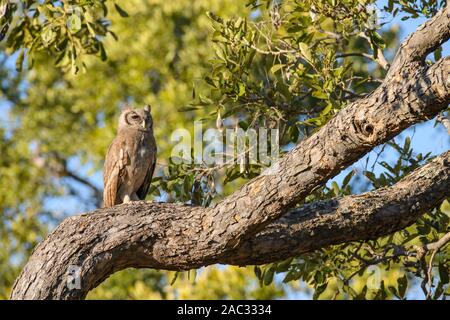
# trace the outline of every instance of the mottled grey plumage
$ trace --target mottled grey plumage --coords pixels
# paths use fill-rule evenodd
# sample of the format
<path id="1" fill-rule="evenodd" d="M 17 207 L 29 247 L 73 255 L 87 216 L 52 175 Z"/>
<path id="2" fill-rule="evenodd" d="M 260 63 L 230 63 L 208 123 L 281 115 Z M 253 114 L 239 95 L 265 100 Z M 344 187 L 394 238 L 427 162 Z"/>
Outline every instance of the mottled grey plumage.
<path id="1" fill-rule="evenodd" d="M 151 182 L 156 162 L 156 155 L 157 151 L 156 144 L 153 134 L 153 123 L 150 111 L 150 106 L 140 109 L 132 109 L 128 108 L 123 111 L 119 119 L 119 126 L 117 135 L 111 144 L 108 150 L 105 161 L 104 170 L 104 207 L 110 207 L 122 203 L 145 199 Z"/>

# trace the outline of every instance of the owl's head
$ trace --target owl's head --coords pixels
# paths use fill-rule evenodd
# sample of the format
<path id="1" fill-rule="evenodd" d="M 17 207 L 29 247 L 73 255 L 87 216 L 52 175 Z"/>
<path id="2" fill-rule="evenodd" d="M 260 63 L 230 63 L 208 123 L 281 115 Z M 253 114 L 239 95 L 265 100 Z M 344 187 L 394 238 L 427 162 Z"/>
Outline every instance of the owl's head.
<path id="1" fill-rule="evenodd" d="M 153 121 L 151 115 L 151 108 L 148 104 L 144 108 L 140 109 L 133 109 L 127 106 L 122 112 L 119 119 L 119 130 L 126 129 L 134 129 L 142 131 L 151 131 L 153 126 Z"/>

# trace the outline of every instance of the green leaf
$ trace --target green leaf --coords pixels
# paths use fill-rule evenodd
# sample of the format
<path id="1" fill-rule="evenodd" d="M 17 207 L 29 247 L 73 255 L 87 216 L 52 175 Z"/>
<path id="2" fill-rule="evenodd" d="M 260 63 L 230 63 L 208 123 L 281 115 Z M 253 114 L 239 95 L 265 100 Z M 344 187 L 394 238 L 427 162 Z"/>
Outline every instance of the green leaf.
<path id="1" fill-rule="evenodd" d="M 197 274 L 197 270 L 196 269 L 192 269 L 188 271 L 187 270 L 187 274 L 188 280 L 189 280 L 193 283 L 195 283 L 196 278 Z"/>
<path id="2" fill-rule="evenodd" d="M 409 6 L 405 5 L 401 7 L 403 8 L 402 9 L 407 12 L 411 14 L 413 18 L 417 18 L 418 16 L 418 15 L 415 9 Z"/>
<path id="3" fill-rule="evenodd" d="M 308 45 L 306 43 L 300 42 L 299 44 L 299 48 L 301 53 L 308 62 L 311 62 L 312 60 L 311 52 Z"/>
<path id="4" fill-rule="evenodd" d="M 276 270 L 279 274 L 279 272 L 284 272 L 288 271 L 291 264 L 293 260 L 293 258 L 289 258 L 281 262 L 276 265 Z"/>
<path id="5" fill-rule="evenodd" d="M 113 37 L 115 41 L 118 41 L 119 40 L 117 34 L 110 30 L 106 31 Z"/>
<path id="6" fill-rule="evenodd" d="M 107 55 L 103 44 L 101 43 L 99 43 L 100 55 L 100 57 L 102 61 L 106 61 L 107 59 Z"/>
<path id="7" fill-rule="evenodd" d="M 301 275 L 302 274 L 296 271 L 291 271 L 289 272 L 288 272 L 283 280 L 283 283 L 287 283 L 292 281 L 297 280 L 300 278 Z"/>
<path id="8" fill-rule="evenodd" d="M 185 176 L 184 180 L 183 181 L 183 190 L 186 195 L 189 195 L 191 191 L 192 187 L 191 183 L 190 178 L 189 176 Z"/>
<path id="9" fill-rule="evenodd" d="M 50 45 L 56 38 L 56 34 L 51 28 L 47 28 L 42 32 L 41 36 L 43 43 L 46 46 Z"/>
<path id="10" fill-rule="evenodd" d="M 221 48 L 216 48 L 215 52 L 218 58 L 226 62 L 227 60 L 227 59 Z"/>
<path id="11" fill-rule="evenodd" d="M 436 288 L 435 291 L 435 292 L 432 299 L 434 300 L 438 300 L 444 292 L 444 287 L 442 283 L 439 283 Z"/>
<path id="12" fill-rule="evenodd" d="M 68 19 L 67 22 L 67 26 L 69 30 L 71 33 L 75 33 L 79 31 L 81 28 L 81 21 L 80 17 L 76 14 L 72 14 Z"/>
<path id="13" fill-rule="evenodd" d="M 340 190 L 338 184 L 335 182 L 337 181 L 333 181 L 331 184 L 332 189 L 336 197 L 337 196 L 338 196 L 340 192 Z"/>
<path id="14" fill-rule="evenodd" d="M 5 37 L 9 29 L 9 24 L 7 23 L 5 24 L 4 24 L 0 30 L 0 41 L 2 41 Z"/>
<path id="15" fill-rule="evenodd" d="M 255 275 L 258 279 L 261 279 L 262 273 L 261 269 L 260 267 L 255 265 L 254 267 L 254 271 Z"/>
<path id="16" fill-rule="evenodd" d="M 179 271 L 176 271 L 173 276 L 170 282 L 171 287 L 176 281 L 178 277 L 179 273 Z"/>
<path id="17" fill-rule="evenodd" d="M 16 71 L 20 72 L 22 69 L 24 59 L 25 55 L 25 50 L 21 50 L 16 60 Z"/>
<path id="18" fill-rule="evenodd" d="M 378 48 L 383 49 L 385 48 L 385 42 L 383 38 L 376 32 L 371 32 L 370 35 L 370 39 L 371 39 L 373 44 Z"/>
<path id="19" fill-rule="evenodd" d="M 244 130 L 247 130 L 249 126 L 249 125 L 245 120 L 241 120 L 238 122 L 238 126 Z"/>
<path id="20" fill-rule="evenodd" d="M 363 173 L 371 182 L 376 183 L 377 181 L 376 177 L 374 173 L 369 171 L 364 171 Z"/>
<path id="21" fill-rule="evenodd" d="M 232 170 L 228 171 L 227 170 L 226 176 L 223 183 L 225 185 L 230 182 L 240 177 L 241 177 L 242 174 L 240 173 L 239 166 L 235 166 Z"/>
<path id="22" fill-rule="evenodd" d="M 434 56 L 434 60 L 437 61 L 440 59 L 441 59 L 442 55 L 442 48 L 441 46 L 439 47 L 435 50 L 433 54 Z"/>
<path id="23" fill-rule="evenodd" d="M 284 66 L 284 64 L 276 64 L 272 66 L 270 70 L 274 75 L 277 71 L 278 71 L 282 69 Z"/>
<path id="24" fill-rule="evenodd" d="M 438 268 L 439 275 L 441 283 L 445 284 L 449 283 L 449 271 L 445 266 L 443 263 L 439 263 Z"/>
<path id="25" fill-rule="evenodd" d="M 342 188 L 343 188 L 349 184 L 350 180 L 354 175 L 356 171 L 355 170 L 351 170 L 346 176 L 343 181 Z"/>
<path id="26" fill-rule="evenodd" d="M 388 286 L 388 288 L 391 292 L 396 298 L 401 299 L 401 297 L 400 297 L 396 288 L 397 287 L 392 286 Z"/>
<path id="27" fill-rule="evenodd" d="M 289 127 L 288 132 L 291 142 L 296 143 L 298 141 L 299 135 L 299 131 L 297 126 L 295 125 L 293 125 Z"/>
<path id="28" fill-rule="evenodd" d="M 305 27 L 299 24 L 294 25 L 290 26 L 287 30 L 288 33 L 297 33 L 303 30 Z"/>
<path id="29" fill-rule="evenodd" d="M 450 202 L 448 200 L 444 200 L 441 205 L 440 208 L 441 211 L 448 216 L 450 216 Z"/>
<path id="30" fill-rule="evenodd" d="M 328 95 L 324 91 L 320 90 L 316 90 L 312 92 L 312 96 L 316 98 L 324 100 L 328 99 Z"/>
<path id="31" fill-rule="evenodd" d="M 116 3 L 115 2 L 114 6 L 116 10 L 119 14 L 121 17 L 125 18 L 129 17 L 129 14 Z"/>
<path id="32" fill-rule="evenodd" d="M 231 42 L 229 40 L 222 35 L 219 31 L 215 31 L 213 34 L 212 39 L 210 39 L 214 42 L 227 43 Z"/>
<path id="33" fill-rule="evenodd" d="M 315 284 L 320 284 L 324 283 L 325 279 L 324 274 L 322 272 L 318 271 L 314 274 L 314 280 Z"/>
<path id="34" fill-rule="evenodd" d="M 273 268 L 269 268 L 269 269 L 265 271 L 264 276 L 264 285 L 266 285 L 266 286 L 271 284 L 273 280 L 274 275 L 274 271 Z"/>
<path id="35" fill-rule="evenodd" d="M 394 7 L 394 1 L 392 0 L 388 0 L 388 5 L 389 6 L 385 7 L 388 12 L 392 12 Z"/>
<path id="36" fill-rule="evenodd" d="M 314 294 L 313 295 L 313 299 L 316 300 L 317 300 L 322 293 L 326 290 L 328 283 L 326 282 L 322 284 L 315 288 Z"/>
<path id="37" fill-rule="evenodd" d="M 207 84 L 215 88 L 217 88 L 217 85 L 213 79 L 214 78 L 212 78 L 209 76 L 205 76 L 205 78 L 204 79 Z M 194 96 L 193 98 L 195 98 Z"/>
<path id="38" fill-rule="evenodd" d="M 213 104 L 213 101 L 209 98 L 201 94 L 199 94 L 199 98 L 201 106 L 202 105 L 209 105 Z"/>
<path id="39" fill-rule="evenodd" d="M 406 137 L 403 148 L 403 152 L 405 153 L 409 151 L 411 143 L 411 141 L 410 137 Z"/>
<path id="40" fill-rule="evenodd" d="M 398 287 L 398 293 L 401 298 L 404 298 L 408 284 L 408 280 L 406 275 L 405 275 L 402 277 L 397 279 Z"/>
<path id="41" fill-rule="evenodd" d="M 320 114 L 324 116 L 328 114 L 329 114 L 333 107 L 332 103 L 329 102 L 326 107 L 322 110 Z"/>
<path id="42" fill-rule="evenodd" d="M 91 23 L 89 22 L 87 22 L 86 25 L 88 30 L 92 37 L 95 37 L 96 35 L 95 30 L 93 28 Z"/>
<path id="43" fill-rule="evenodd" d="M 244 83 L 239 82 L 241 83 L 238 84 L 239 88 L 238 95 L 240 97 L 244 95 L 246 91 L 246 87 L 245 87 Z"/>

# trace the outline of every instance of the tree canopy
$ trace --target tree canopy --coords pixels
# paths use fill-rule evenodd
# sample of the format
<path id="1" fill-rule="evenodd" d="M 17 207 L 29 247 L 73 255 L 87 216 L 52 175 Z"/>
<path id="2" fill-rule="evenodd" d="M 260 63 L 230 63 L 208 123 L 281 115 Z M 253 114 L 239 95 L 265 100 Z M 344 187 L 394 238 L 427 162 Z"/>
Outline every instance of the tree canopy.
<path id="1" fill-rule="evenodd" d="M 449 57 L 442 57 L 442 45 L 450 36 L 448 5 L 444 1 L 392 0 L 382 2 L 370 0 L 251 0 L 246 3 L 228 0 L 169 1 L 145 0 L 4 1 L 0 1 L 0 111 L 0 297 L 6 299 L 32 251 L 64 218 L 101 207 L 101 173 L 104 155 L 115 134 L 118 115 L 125 104 L 136 106 L 151 104 L 158 151 L 158 165 L 147 200 L 186 204 L 178 209 L 192 219 L 192 230 L 197 230 L 198 217 L 227 217 L 251 221 L 227 236 L 239 239 L 231 251 L 220 245 L 198 251 L 211 259 L 203 263 L 177 261 L 181 255 L 158 265 L 150 263 L 155 269 L 128 269 L 113 275 L 88 294 L 87 298 L 163 298 L 244 298 L 268 299 L 305 293 L 314 298 L 353 299 L 403 299 L 408 296 L 440 299 L 449 295 L 450 251 L 447 245 L 450 229 L 449 154 L 415 153 L 413 136 L 394 137 L 412 125 L 425 120 L 434 122 L 436 134 L 444 134 L 449 102 Z M 286 182 L 261 175 L 266 166 L 237 158 L 223 165 L 176 163 L 171 157 L 174 144 L 170 134 L 182 127 L 193 133 L 195 120 L 202 121 L 204 128 L 233 129 L 266 128 L 279 130 L 281 173 L 287 173 Z M 170 207 L 136 204 L 137 210 L 160 221 L 160 228 L 172 228 Z M 428 21 L 400 46 L 400 29 L 390 21 L 399 16 L 404 23 L 416 18 Z M 239 197 L 259 183 L 274 186 L 254 195 L 254 206 L 260 203 L 264 216 L 250 204 L 239 204 Z M 330 221 L 304 222 L 301 217 L 310 214 L 332 215 L 338 212 Z M 375 150 L 362 171 L 349 166 L 370 151 Z M 228 212 L 224 204 L 235 203 L 243 212 Z M 101 224 L 101 211 L 87 221 L 93 225 Z M 355 218 L 351 222 L 338 218 L 348 211 Z M 326 230 L 327 222 L 341 228 L 335 233 Z M 353 130 L 365 138 L 353 142 Z M 120 208 L 104 214 L 128 214 Z M 280 245 L 280 235 L 293 239 Z M 218 265 L 199 268 L 214 263 L 237 265 L 246 267 Z M 347 131 L 351 142 L 342 143 Z M 380 224 L 366 227 L 367 221 Z M 347 168 L 338 179 L 331 179 Z M 179 251 L 190 249 L 189 243 Z"/>

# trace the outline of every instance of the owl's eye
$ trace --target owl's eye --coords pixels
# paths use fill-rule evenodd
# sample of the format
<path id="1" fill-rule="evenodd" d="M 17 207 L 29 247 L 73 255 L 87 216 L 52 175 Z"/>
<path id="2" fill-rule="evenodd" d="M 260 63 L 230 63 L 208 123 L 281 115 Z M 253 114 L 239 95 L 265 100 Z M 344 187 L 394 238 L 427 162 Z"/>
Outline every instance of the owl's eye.
<path id="1" fill-rule="evenodd" d="M 140 120 L 140 119 L 139 115 L 135 114 L 134 113 L 131 117 L 132 120 Z"/>

